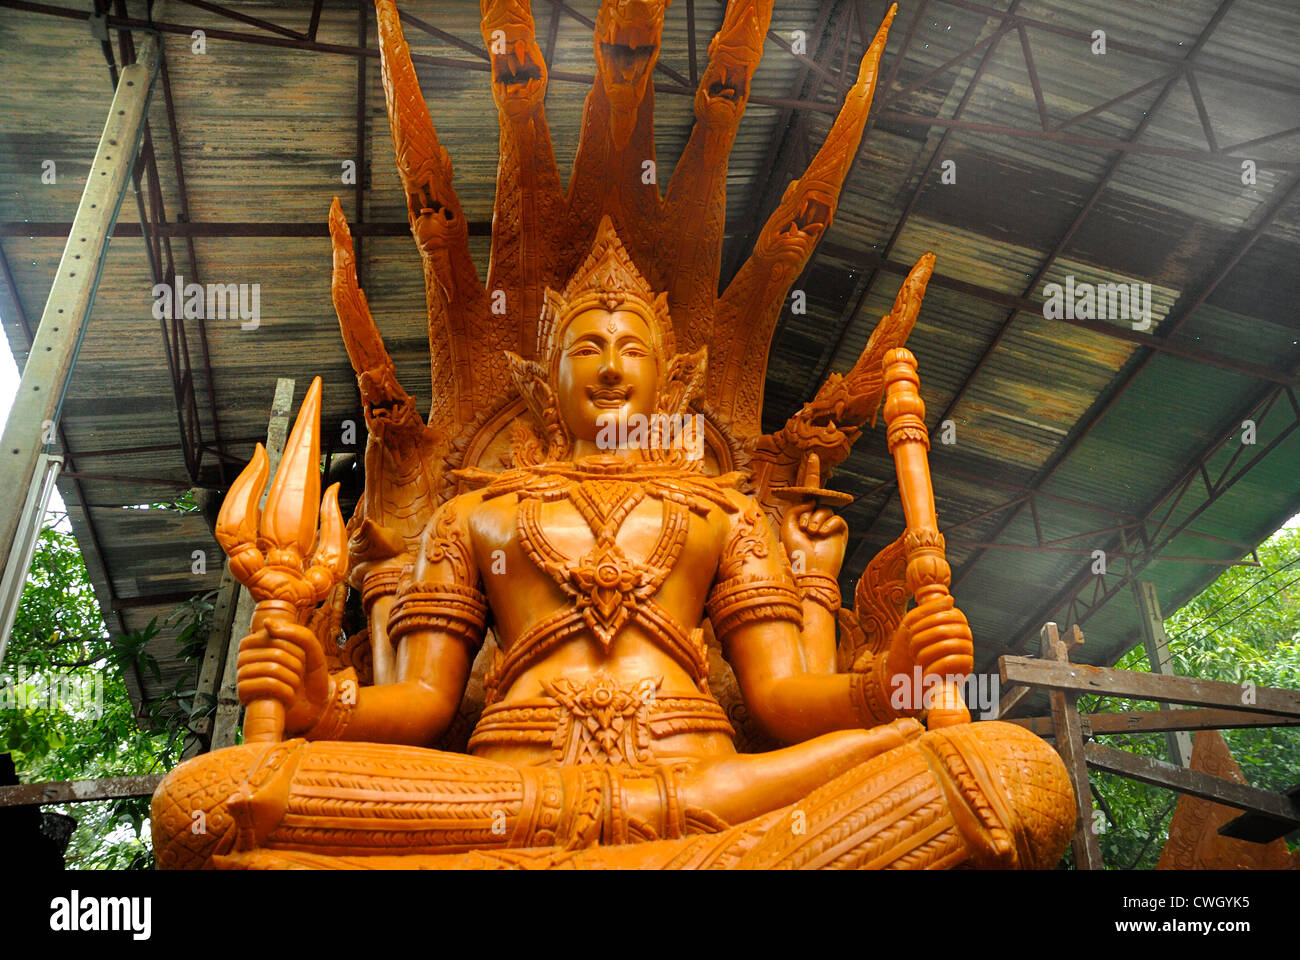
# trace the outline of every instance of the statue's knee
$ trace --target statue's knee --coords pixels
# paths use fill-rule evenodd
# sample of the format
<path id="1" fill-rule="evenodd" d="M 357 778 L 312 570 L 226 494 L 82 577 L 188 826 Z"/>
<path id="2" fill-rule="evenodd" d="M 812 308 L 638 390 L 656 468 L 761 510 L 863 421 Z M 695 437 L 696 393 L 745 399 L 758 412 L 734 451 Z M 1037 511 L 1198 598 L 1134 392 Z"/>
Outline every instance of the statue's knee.
<path id="1" fill-rule="evenodd" d="M 931 758 L 932 767 L 939 772 L 958 827 L 971 850 L 973 865 L 1044 869 L 1054 867 L 1070 842 L 1076 819 L 1074 793 L 1066 770 L 1057 752 L 1044 741 L 1020 726 L 999 721 L 946 727 L 926 734 L 918 741 Z"/>
<path id="2" fill-rule="evenodd" d="M 151 823 L 155 860 L 160 869 L 193 869 L 211 866 L 211 857 L 231 852 L 238 837 L 239 827 L 231 802 L 236 795 L 246 791 L 250 776 L 266 759 L 269 747 L 262 745 L 239 745 L 200 755 L 177 766 L 163 779 L 154 793 L 151 804 Z"/>

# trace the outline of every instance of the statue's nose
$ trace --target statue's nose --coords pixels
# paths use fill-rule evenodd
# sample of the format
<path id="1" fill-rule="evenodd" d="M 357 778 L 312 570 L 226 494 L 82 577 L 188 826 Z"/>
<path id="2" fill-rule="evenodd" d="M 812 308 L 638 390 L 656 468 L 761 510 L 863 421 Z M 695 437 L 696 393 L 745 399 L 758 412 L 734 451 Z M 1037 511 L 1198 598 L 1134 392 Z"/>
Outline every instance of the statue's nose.
<path id="1" fill-rule="evenodd" d="M 604 355 L 599 372 L 599 377 L 603 383 L 616 383 L 622 378 L 621 365 L 618 355 L 611 350 Z"/>

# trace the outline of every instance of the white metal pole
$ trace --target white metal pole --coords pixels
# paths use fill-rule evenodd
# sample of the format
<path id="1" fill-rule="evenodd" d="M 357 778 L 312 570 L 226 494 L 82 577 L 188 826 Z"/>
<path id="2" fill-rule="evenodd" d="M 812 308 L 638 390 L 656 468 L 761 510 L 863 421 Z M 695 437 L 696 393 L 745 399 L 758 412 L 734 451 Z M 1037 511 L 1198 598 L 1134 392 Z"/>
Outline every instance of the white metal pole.
<path id="1" fill-rule="evenodd" d="M 122 68 L 110 111 L 34 341 L 23 369 L 20 385 L 0 442 L 0 490 L 11 493 L 30 489 L 41 456 L 55 432 L 69 379 L 87 327 L 108 245 L 139 149 L 151 93 L 161 58 L 158 35 L 148 34 L 138 48 L 137 62 Z M 23 498 L 12 495 L 0 501 L 0 557 L 10 558 L 22 517 Z"/>

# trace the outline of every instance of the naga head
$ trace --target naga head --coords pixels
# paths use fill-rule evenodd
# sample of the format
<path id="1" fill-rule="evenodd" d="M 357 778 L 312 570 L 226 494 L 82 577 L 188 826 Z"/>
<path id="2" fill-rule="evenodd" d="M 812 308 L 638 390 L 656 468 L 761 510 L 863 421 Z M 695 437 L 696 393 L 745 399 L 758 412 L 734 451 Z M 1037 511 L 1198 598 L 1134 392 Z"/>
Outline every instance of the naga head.
<path id="1" fill-rule="evenodd" d="M 595 441 L 609 425 L 652 419 L 655 414 L 681 415 L 703 385 L 705 351 L 678 355 L 665 293 L 655 294 L 634 263 L 616 233 L 610 216 L 603 216 L 592 249 L 561 293 L 546 288 L 534 362 L 509 354 L 514 381 L 547 432 L 551 459 L 565 459 L 575 440 Z"/>
<path id="2" fill-rule="evenodd" d="M 697 118 L 707 115 L 719 123 L 738 119 L 748 100 L 751 79 L 761 56 L 765 37 L 764 22 L 755 5 L 755 0 L 744 0 L 743 7 L 733 13 L 729 8 L 723 27 L 711 40 L 708 50 L 709 60 L 696 94 L 695 109 Z"/>
<path id="3" fill-rule="evenodd" d="M 543 54 L 536 41 L 534 20 L 528 3 L 523 0 L 509 0 L 505 3 L 482 0 L 481 32 L 490 56 L 492 89 L 495 102 L 506 117 L 516 120 L 530 116 L 541 106 L 545 98 L 548 74 Z"/>
<path id="4" fill-rule="evenodd" d="M 787 186 L 780 203 L 757 240 L 755 246 L 755 256 L 782 264 L 788 264 L 796 268 L 805 261 L 831 223 L 836 204 L 836 190 L 829 185 L 819 183 L 810 171 L 800 180 L 794 180 Z"/>
<path id="5" fill-rule="evenodd" d="M 626 146 L 636 123 L 638 113 L 659 55 L 663 21 L 670 0 L 604 0 L 596 19 L 594 34 L 594 51 L 599 79 L 610 106 L 610 137 L 620 148 Z"/>

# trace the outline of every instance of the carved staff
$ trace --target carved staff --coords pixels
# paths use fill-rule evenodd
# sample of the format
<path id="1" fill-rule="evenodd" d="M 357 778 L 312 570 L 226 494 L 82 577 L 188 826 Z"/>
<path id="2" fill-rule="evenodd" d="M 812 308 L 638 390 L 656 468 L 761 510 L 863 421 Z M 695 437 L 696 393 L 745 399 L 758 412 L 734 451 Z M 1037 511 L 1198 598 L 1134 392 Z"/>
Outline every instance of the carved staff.
<path id="1" fill-rule="evenodd" d="M 907 587 L 919 606 L 928 601 L 950 596 L 951 569 L 946 559 L 944 539 L 938 528 L 928 456 L 930 444 L 925 419 L 925 406 L 920 396 L 916 357 L 907 349 L 897 348 L 887 352 L 883 360 L 885 387 L 884 415 L 887 429 L 887 445 L 894 459 L 906 524 L 904 545 L 907 561 L 905 577 Z M 932 727 L 970 721 L 958 683 L 944 680 L 940 688 L 936 706 L 927 717 L 927 724 Z M 956 671 L 948 669 L 956 658 L 942 656 L 928 667 L 925 673 L 940 677 Z M 918 649 L 914 642 L 912 653 L 919 660 L 926 648 Z M 942 639 L 926 647 L 943 645 Z"/>
<path id="2" fill-rule="evenodd" d="M 264 448 L 258 443 L 253 458 L 232 485 L 218 514 L 215 536 L 228 555 L 231 573 L 248 588 L 257 603 L 251 622 L 251 631 L 255 634 L 274 618 L 304 624 L 313 609 L 347 573 L 346 532 L 338 505 L 338 483 L 331 486 L 320 500 L 319 416 L 321 405 L 321 379 L 315 377 L 307 393 L 263 507 L 258 507 L 270 467 Z M 254 700 L 247 705 L 244 726 L 244 743 L 275 742 L 283 739 L 285 712 L 282 702 L 271 698 Z"/>

